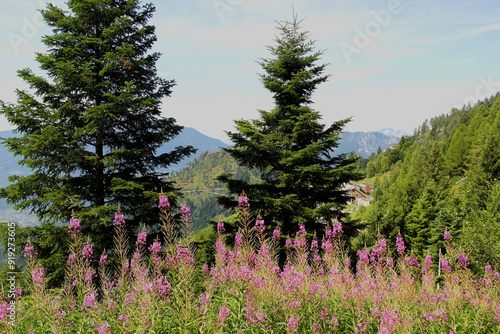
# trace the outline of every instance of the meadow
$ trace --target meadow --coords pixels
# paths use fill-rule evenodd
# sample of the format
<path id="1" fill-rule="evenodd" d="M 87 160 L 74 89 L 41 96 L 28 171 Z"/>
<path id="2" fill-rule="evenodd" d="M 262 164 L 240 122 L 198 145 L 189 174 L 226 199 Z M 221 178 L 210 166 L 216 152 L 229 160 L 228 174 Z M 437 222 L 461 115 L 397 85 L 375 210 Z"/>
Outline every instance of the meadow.
<path id="1" fill-rule="evenodd" d="M 342 226 L 339 222 L 327 227 L 325 235 L 321 240 L 309 235 L 302 224 L 293 237 L 282 236 L 279 229 L 270 230 L 262 219 L 252 217 L 247 196 L 241 196 L 239 203 L 240 228 L 233 240 L 229 240 L 222 222 L 217 225 L 214 263 L 197 266 L 195 248 L 189 240 L 192 223 L 190 209 L 184 205 L 181 210 L 181 226 L 177 227 L 167 198 L 162 194 L 159 204 L 164 238 L 147 243 L 147 232 L 144 228 L 135 240 L 129 240 L 126 232 L 124 215 L 118 210 L 114 218 L 115 248 L 114 253 L 94 254 L 91 240 L 82 234 L 79 220 L 73 216 L 68 227 L 70 254 L 67 260 L 66 278 L 62 289 L 48 289 L 45 269 L 38 263 L 36 250 L 30 243 L 23 248 L 29 285 L 17 287 L 11 299 L 3 301 L 0 306 L 0 332 L 6 333 L 301 333 L 500 333 L 500 273 L 487 265 L 484 277 L 475 277 L 469 269 L 469 260 L 454 243 L 453 236 L 447 231 L 443 235 L 447 245 L 440 260 L 428 255 L 422 263 L 411 255 L 400 236 L 394 246 L 380 237 L 375 247 L 358 251 L 356 263 L 350 262 L 342 235 Z M 284 244 L 285 251 L 280 251 L 280 244 Z M 278 259 L 284 252 L 287 259 Z"/>

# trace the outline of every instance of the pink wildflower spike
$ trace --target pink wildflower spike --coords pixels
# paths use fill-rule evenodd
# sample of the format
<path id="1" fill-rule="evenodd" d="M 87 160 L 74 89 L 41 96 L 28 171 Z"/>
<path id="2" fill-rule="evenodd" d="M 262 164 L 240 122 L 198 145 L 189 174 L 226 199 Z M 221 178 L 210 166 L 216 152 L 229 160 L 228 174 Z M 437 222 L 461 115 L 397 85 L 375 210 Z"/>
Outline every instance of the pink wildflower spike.
<path id="1" fill-rule="evenodd" d="M 115 214 L 114 220 L 112 225 L 120 227 L 124 225 L 125 225 L 124 215 L 121 212 L 119 207 L 117 211 Z"/>
<path id="2" fill-rule="evenodd" d="M 151 253 L 157 254 L 161 252 L 161 243 L 158 241 L 154 241 L 150 247 L 148 248 Z"/>
<path id="3" fill-rule="evenodd" d="M 73 233 L 77 233 L 81 231 L 81 227 L 80 222 L 76 217 L 72 216 L 72 217 L 70 220 L 68 228 L 68 233 L 72 234 Z"/>
<path id="4" fill-rule="evenodd" d="M 108 264 L 107 259 L 107 254 L 103 253 L 104 254 L 101 254 L 99 262 L 99 266 L 104 266 Z"/>
<path id="5" fill-rule="evenodd" d="M 387 243 L 386 239 L 383 238 L 379 238 L 378 241 L 379 246 L 383 249 L 381 250 L 385 250 L 387 247 Z"/>
<path id="6" fill-rule="evenodd" d="M 191 211 L 190 207 L 185 204 L 181 207 L 181 218 L 189 218 L 191 215 Z"/>
<path id="7" fill-rule="evenodd" d="M 334 237 L 339 234 L 343 234 L 343 231 L 342 226 L 340 222 L 336 223 L 333 227 L 332 232 L 332 237 Z"/>
<path id="8" fill-rule="evenodd" d="M 82 253 L 83 256 L 86 256 L 90 258 L 93 257 L 93 250 L 91 245 L 89 244 L 85 244 L 83 248 Z"/>
<path id="9" fill-rule="evenodd" d="M 287 322 L 287 326 L 286 331 L 291 332 L 297 332 L 297 330 L 299 326 L 299 318 L 297 317 L 290 317 Z"/>
<path id="10" fill-rule="evenodd" d="M 239 198 L 238 205 L 241 209 L 247 209 L 249 208 L 249 204 L 248 199 L 244 192 L 245 191 L 243 191 Z"/>
<path id="11" fill-rule="evenodd" d="M 144 245 L 146 244 L 147 234 L 145 230 L 144 230 L 139 233 L 136 243 L 136 245 Z"/>
<path id="12" fill-rule="evenodd" d="M 293 243 L 292 245 L 292 242 L 290 238 L 287 238 L 285 243 L 285 247 L 289 248 L 292 247 Z"/>
<path id="13" fill-rule="evenodd" d="M 160 196 L 159 197 L 159 203 L 158 208 L 164 208 L 169 209 L 170 207 L 170 203 L 167 197 L 162 192 Z"/>
<path id="14" fill-rule="evenodd" d="M 264 224 L 264 220 L 260 219 L 257 219 L 255 222 L 255 229 L 256 231 L 261 233 L 265 231 L 265 227 L 266 228 Z"/>
<path id="15" fill-rule="evenodd" d="M 310 251 L 317 251 L 319 247 L 318 248 L 318 243 L 316 239 L 313 239 L 311 243 Z"/>
<path id="16" fill-rule="evenodd" d="M 74 262 L 76 259 L 76 257 L 74 253 L 70 253 L 68 257 L 68 258 L 67 262 L 68 264 Z"/>
<path id="17" fill-rule="evenodd" d="M 224 233 L 225 231 L 224 223 L 221 221 L 220 220 L 217 224 L 217 233 L 220 234 Z"/>
<path id="18" fill-rule="evenodd" d="M 24 250 L 24 258 L 30 258 L 30 259 L 36 256 L 37 254 L 37 253 L 34 249 L 33 245 L 29 242 L 25 245 Z"/>
<path id="19" fill-rule="evenodd" d="M 452 270 L 447 260 L 448 259 L 442 259 L 441 263 L 441 267 L 442 267 L 444 271 L 450 271 Z"/>
<path id="20" fill-rule="evenodd" d="M 493 269 L 491 265 L 489 264 L 488 263 L 485 267 L 485 271 L 489 273 L 492 273 L 493 271 Z"/>
<path id="21" fill-rule="evenodd" d="M 38 267 L 32 271 L 32 278 L 34 285 L 40 285 L 44 283 L 46 279 L 45 274 L 45 268 L 43 267 Z"/>
<path id="22" fill-rule="evenodd" d="M 237 248 L 242 247 L 243 243 L 243 241 L 242 237 L 240 233 L 237 233 L 235 236 L 235 245 Z"/>
<path id="23" fill-rule="evenodd" d="M 468 260 L 467 256 L 466 256 L 463 254 L 459 254 L 458 261 L 458 262 L 461 266 L 466 267 L 470 264 Z"/>
<path id="24" fill-rule="evenodd" d="M 306 235 L 306 232 L 304 224 L 301 221 L 299 224 L 299 231 L 295 234 L 300 237 L 301 236 Z"/>
<path id="25" fill-rule="evenodd" d="M 397 252 L 401 255 L 403 255 L 406 248 L 403 238 L 398 234 L 397 238 L 396 239 Z"/>
<path id="26" fill-rule="evenodd" d="M 424 261 L 424 266 L 427 266 L 428 267 L 432 265 L 433 263 L 432 258 L 430 254 L 427 254 L 427 255 Z"/>
<path id="27" fill-rule="evenodd" d="M 446 240 L 447 240 L 452 238 L 451 233 L 447 230 L 445 230 L 443 239 Z"/>
<path id="28" fill-rule="evenodd" d="M 219 310 L 219 317 L 217 321 L 220 323 L 221 323 L 228 317 L 230 313 L 229 309 L 223 306 L 221 306 Z"/>
<path id="29" fill-rule="evenodd" d="M 280 240 L 280 230 L 278 226 L 274 229 L 272 239 L 274 241 Z"/>

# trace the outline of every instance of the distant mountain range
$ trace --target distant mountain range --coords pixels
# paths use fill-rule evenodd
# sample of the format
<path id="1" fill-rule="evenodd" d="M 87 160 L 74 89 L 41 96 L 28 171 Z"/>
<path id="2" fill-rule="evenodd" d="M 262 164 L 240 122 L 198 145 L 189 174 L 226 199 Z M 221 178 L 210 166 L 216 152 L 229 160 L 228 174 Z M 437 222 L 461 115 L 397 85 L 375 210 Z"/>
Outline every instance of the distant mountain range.
<path id="1" fill-rule="evenodd" d="M 384 129 L 377 132 L 344 132 L 339 146 L 335 153 L 339 154 L 346 153 L 353 151 L 362 156 L 367 158 L 371 153 L 376 153 L 379 147 L 384 151 L 391 144 L 399 142 L 399 134 L 407 135 L 403 132 L 390 129 Z M 181 134 L 160 148 L 157 153 L 168 152 L 179 146 L 191 145 L 198 150 L 195 154 L 175 165 L 172 165 L 168 170 L 175 173 L 185 168 L 201 155 L 206 152 L 213 152 L 229 146 L 221 140 L 209 137 L 192 128 L 185 127 Z M 30 173 L 30 169 L 17 164 L 21 157 L 15 157 L 8 151 L 4 145 L 0 145 L 0 187 L 4 187 L 9 184 L 8 177 L 12 175 L 26 175 Z M 24 212 L 17 213 L 12 210 L 11 206 L 6 204 L 4 200 L 0 200 L 0 221 L 8 221 L 12 220 L 29 224 L 33 223 L 33 217 L 29 217 Z M 5 138 L 11 137 L 15 135 L 12 131 L 0 131 L 0 142 Z"/>
<path id="2" fill-rule="evenodd" d="M 391 129 L 392 128 L 386 128 L 375 131 L 378 132 L 388 136 L 392 136 L 399 137 L 399 138 L 403 136 L 407 136 L 411 135 L 409 134 L 404 131 Z"/>
<path id="3" fill-rule="evenodd" d="M 336 153 L 340 154 L 343 153 L 349 153 L 353 151 L 365 158 L 369 157 L 373 153 L 377 153 L 379 146 L 382 151 L 388 148 L 391 144 L 395 144 L 399 143 L 400 137 L 392 135 L 387 135 L 380 132 L 346 132 L 348 131 L 342 133 L 342 139 Z M 387 130 L 395 131 L 391 129 L 384 129 Z"/>

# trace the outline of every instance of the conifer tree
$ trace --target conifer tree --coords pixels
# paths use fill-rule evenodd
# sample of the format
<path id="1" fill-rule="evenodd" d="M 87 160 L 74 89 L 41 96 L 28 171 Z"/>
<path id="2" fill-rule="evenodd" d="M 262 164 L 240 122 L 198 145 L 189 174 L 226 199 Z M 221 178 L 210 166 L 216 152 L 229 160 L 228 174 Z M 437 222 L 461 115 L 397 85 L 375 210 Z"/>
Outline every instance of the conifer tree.
<path id="1" fill-rule="evenodd" d="M 348 159 L 344 154 L 335 155 L 343 127 L 350 119 L 339 120 L 328 127 L 321 123 L 321 115 L 311 107 L 312 102 L 311 97 L 317 86 L 328 79 L 328 75 L 324 75 L 326 64 L 317 65 L 323 52 L 314 50 L 314 41 L 309 40 L 308 32 L 301 31 L 300 23 L 295 16 L 294 21 L 280 23 L 278 27 L 281 35 L 276 37 L 276 45 L 268 47 L 273 57 L 259 62 L 265 72 L 261 77 L 262 84 L 273 94 L 275 106 L 271 111 L 260 110 L 260 119 L 235 121 L 237 132 L 227 132 L 234 145 L 227 150 L 242 165 L 259 170 L 261 175 L 261 182 L 251 184 L 228 175 L 222 175 L 218 178 L 226 184 L 231 193 L 238 194 L 243 191 L 247 194 L 254 212 L 259 213 L 269 225 L 277 224 L 281 225 L 283 233 L 288 234 L 297 230 L 296 222 L 303 221 L 309 232 L 322 231 L 327 223 L 342 215 L 342 207 L 349 199 L 348 194 L 340 188 L 351 179 L 359 178 L 359 174 L 355 171 L 354 161 Z M 219 202 L 227 207 L 235 206 L 235 202 L 228 197 L 220 197 Z"/>
<path id="2" fill-rule="evenodd" d="M 112 213 L 120 206 L 131 228 L 144 224 L 152 225 L 159 222 L 155 203 L 162 188 L 164 192 L 175 191 L 174 185 L 166 181 L 158 170 L 163 170 L 194 152 L 193 147 L 179 147 L 168 153 L 158 154 L 156 150 L 181 132 L 182 128 L 173 119 L 161 116 L 161 99 L 170 95 L 176 81 L 159 78 L 155 65 L 161 54 L 150 51 L 156 39 L 154 26 L 147 24 L 156 8 L 151 4 L 140 4 L 138 0 L 69 0 L 67 11 L 50 4 L 41 12 L 45 22 L 52 28 L 52 34 L 41 38 L 47 49 L 46 53 L 37 53 L 36 58 L 47 77 L 39 76 L 29 69 L 21 69 L 17 74 L 30 85 L 31 91 L 17 90 L 17 104 L 1 102 L 1 112 L 16 129 L 19 137 L 5 139 L 5 144 L 15 155 L 23 157 L 20 163 L 32 169 L 32 175 L 10 177 L 12 184 L 2 189 L 1 196 L 18 209 L 29 210 L 43 222 L 53 224 L 69 221 L 72 211 L 80 218 L 85 233 L 90 233 L 96 245 L 102 248 L 111 246 Z"/>

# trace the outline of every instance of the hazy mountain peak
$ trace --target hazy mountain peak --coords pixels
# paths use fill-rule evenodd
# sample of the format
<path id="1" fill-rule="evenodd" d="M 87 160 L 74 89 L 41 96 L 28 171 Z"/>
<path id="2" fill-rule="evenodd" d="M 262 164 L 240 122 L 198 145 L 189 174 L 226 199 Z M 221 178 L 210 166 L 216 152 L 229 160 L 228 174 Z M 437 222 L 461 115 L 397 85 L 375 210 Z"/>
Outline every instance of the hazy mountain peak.
<path id="1" fill-rule="evenodd" d="M 405 132 L 406 131 L 391 129 L 393 128 L 386 128 L 375 131 L 376 132 L 378 132 L 388 136 L 392 136 L 399 137 L 399 138 L 403 136 L 407 136 L 411 135 Z"/>

